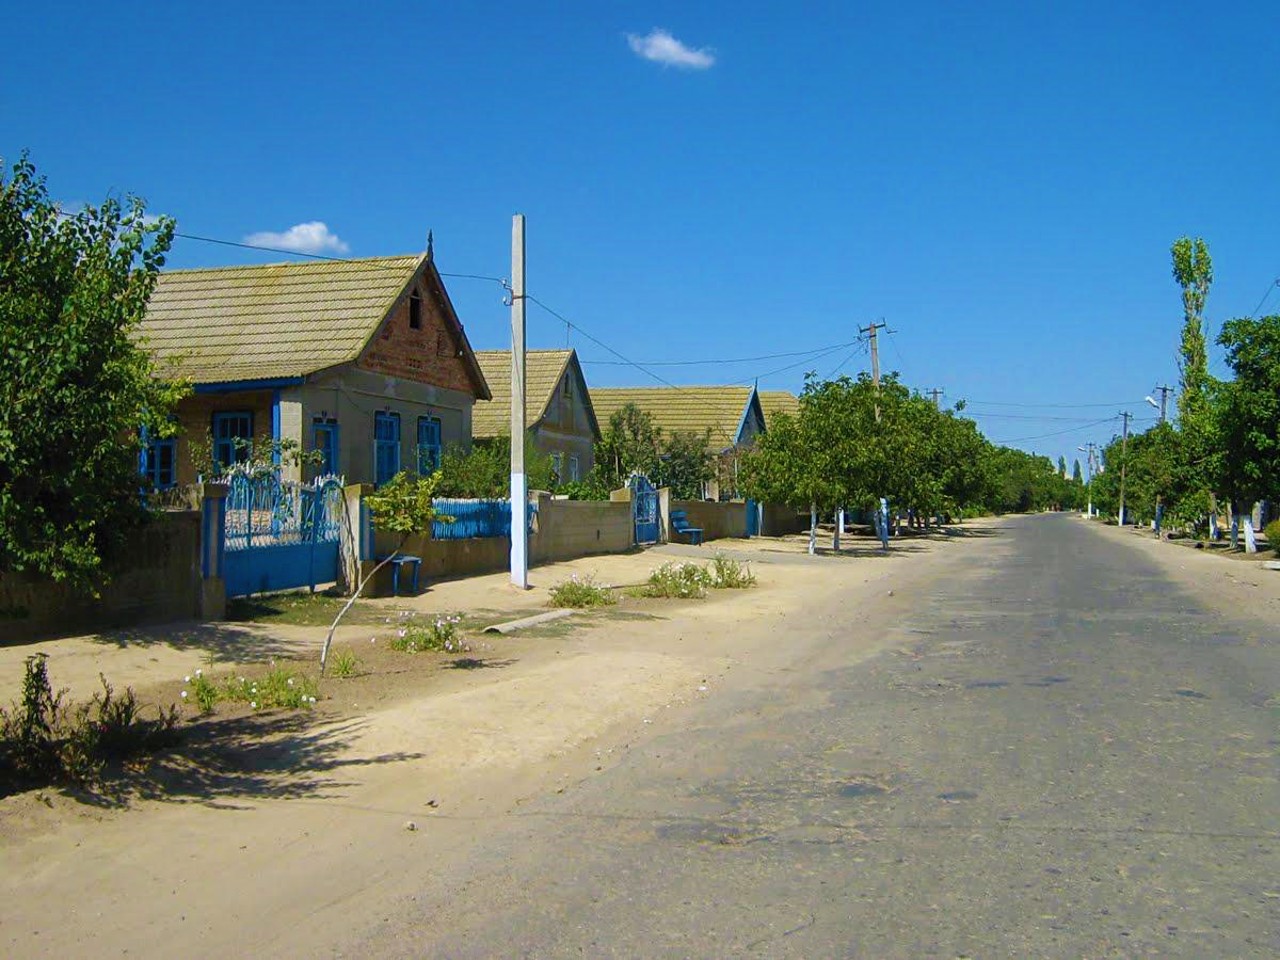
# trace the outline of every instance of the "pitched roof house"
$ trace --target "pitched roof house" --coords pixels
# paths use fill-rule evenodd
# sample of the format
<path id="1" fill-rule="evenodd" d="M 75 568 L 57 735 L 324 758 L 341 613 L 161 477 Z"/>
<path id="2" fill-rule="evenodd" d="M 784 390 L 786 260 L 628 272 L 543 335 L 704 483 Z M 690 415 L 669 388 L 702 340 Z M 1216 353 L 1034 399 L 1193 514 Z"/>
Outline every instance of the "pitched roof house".
<path id="1" fill-rule="evenodd" d="M 776 414 L 785 413 L 794 418 L 798 418 L 800 411 L 800 402 L 798 397 L 789 391 L 761 391 L 758 396 L 764 413 L 767 426 L 771 425 Z"/>
<path id="2" fill-rule="evenodd" d="M 750 444 L 754 437 L 765 430 L 765 417 L 755 388 L 730 386 L 696 386 L 692 387 L 592 388 L 592 399 L 601 422 L 607 424 L 612 415 L 628 403 L 633 404 L 650 415 L 655 425 L 668 435 L 679 432 L 708 437 L 708 448 L 717 455 Z"/>
<path id="3" fill-rule="evenodd" d="M 402 469 L 433 470 L 445 443 L 470 443 L 472 404 L 490 398 L 489 389 L 429 251 L 416 255 L 162 272 L 138 335 L 164 371 L 191 379 L 195 393 L 179 404 L 179 437 L 150 445 L 146 471 L 158 488 L 193 481 L 201 472 L 246 460 L 255 445 L 260 455 L 278 455 L 280 441 L 290 441 L 321 458 L 320 472 L 342 474 L 350 482 L 382 482 Z M 287 477 L 301 472 L 286 461 L 282 468 Z"/>
<path id="4" fill-rule="evenodd" d="M 537 449 L 550 456 L 557 476 L 566 481 L 578 480 L 592 469 L 595 443 L 600 437 L 600 431 L 590 394 L 575 350 L 528 350 L 526 354 L 526 427 Z M 472 433 L 476 440 L 511 435 L 511 351 L 478 351 L 475 355 L 491 391 L 492 401 L 477 403 L 473 410 Z"/>

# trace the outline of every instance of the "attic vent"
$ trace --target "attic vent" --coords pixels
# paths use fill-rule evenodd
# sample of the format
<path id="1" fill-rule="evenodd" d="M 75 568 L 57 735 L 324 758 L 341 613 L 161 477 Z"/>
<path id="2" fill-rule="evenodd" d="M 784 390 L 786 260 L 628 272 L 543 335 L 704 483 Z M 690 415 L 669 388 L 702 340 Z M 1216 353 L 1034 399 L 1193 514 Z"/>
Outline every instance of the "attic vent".
<path id="1" fill-rule="evenodd" d="M 421 329 L 421 296 L 416 292 L 411 294 L 409 301 L 409 327 L 412 329 Z"/>

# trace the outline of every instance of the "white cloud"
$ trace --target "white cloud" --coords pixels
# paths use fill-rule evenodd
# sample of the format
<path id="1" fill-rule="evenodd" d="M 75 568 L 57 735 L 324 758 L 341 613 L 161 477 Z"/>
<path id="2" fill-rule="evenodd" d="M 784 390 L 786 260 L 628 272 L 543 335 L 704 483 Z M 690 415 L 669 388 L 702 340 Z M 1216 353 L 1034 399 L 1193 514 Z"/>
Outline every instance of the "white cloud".
<path id="1" fill-rule="evenodd" d="M 627 34 L 628 43 L 633 52 L 642 58 L 677 68 L 699 70 L 709 69 L 716 61 L 713 50 L 709 48 L 691 49 L 662 28 L 655 28 L 646 35 Z"/>
<path id="2" fill-rule="evenodd" d="M 325 223 L 320 221 L 311 221 L 295 225 L 282 232 L 272 232 L 268 231 L 253 233 L 244 238 L 244 242 L 251 245 L 272 247 L 293 252 L 316 254 L 330 252 L 346 254 L 350 247 L 335 234 L 331 232 Z"/>

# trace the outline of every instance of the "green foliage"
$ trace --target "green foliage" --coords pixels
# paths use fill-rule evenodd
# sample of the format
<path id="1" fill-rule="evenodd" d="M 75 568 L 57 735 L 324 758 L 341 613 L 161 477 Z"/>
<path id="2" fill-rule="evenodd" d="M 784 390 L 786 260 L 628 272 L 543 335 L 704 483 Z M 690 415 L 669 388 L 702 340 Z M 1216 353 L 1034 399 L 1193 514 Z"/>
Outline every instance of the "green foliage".
<path id="1" fill-rule="evenodd" d="M 92 592 L 129 532 L 148 515 L 139 494 L 140 429 L 156 437 L 173 435 L 172 409 L 187 387 L 164 379 L 134 338 L 176 229 L 171 218 L 148 219 L 141 200 L 131 197 L 65 214 L 50 198 L 44 181 L 24 154 L 7 178 L 0 169 L 0 354 L 6 374 L 0 380 L 0 570 L 27 571 Z"/>
<path id="2" fill-rule="evenodd" d="M 653 423 L 652 416 L 633 404 L 626 404 L 612 415 L 595 448 L 595 467 L 576 492 L 582 493 L 579 499 L 608 499 L 608 492 L 625 486 L 633 473 L 643 474 L 657 486 L 670 488 L 675 499 L 700 499 L 703 494 L 703 484 L 716 475 L 715 463 L 709 451 L 709 435 L 698 436 L 690 433 L 676 433 L 666 437 Z"/>
<path id="3" fill-rule="evenodd" d="M 1263 529 L 1263 533 L 1270 548 L 1280 554 L 1280 517 L 1267 523 Z"/>
<path id="4" fill-rule="evenodd" d="M 281 666 L 274 666 L 264 674 L 254 677 L 240 675 L 225 677 L 219 683 L 206 678 L 200 669 L 192 676 L 185 678 L 185 684 L 191 688 L 197 702 L 205 713 L 211 711 L 216 704 L 223 701 L 247 703 L 253 710 L 280 708 L 309 708 L 316 703 L 317 686 L 315 679 Z"/>
<path id="5" fill-rule="evenodd" d="M 727 557 L 721 554 L 716 554 L 712 560 L 709 571 L 712 587 L 719 589 L 744 589 L 756 585 L 756 576 L 750 572 L 749 565 Z"/>
<path id="6" fill-rule="evenodd" d="M 421 476 L 404 470 L 364 499 L 364 503 L 368 507 L 373 525 L 379 529 L 407 536 L 428 531 L 435 520 L 451 522 L 452 518 L 436 514 L 433 504 L 440 478 L 439 472 L 428 476 Z"/>
<path id="7" fill-rule="evenodd" d="M 511 449 L 509 436 L 474 441 L 470 450 L 457 446 L 448 448 L 442 457 L 435 496 L 457 498 L 502 499 L 509 497 L 511 472 Z M 527 437 L 525 445 L 525 462 L 528 490 L 551 490 L 554 482 L 551 458 L 534 447 L 532 439 Z"/>
<path id="8" fill-rule="evenodd" d="M 344 650 L 339 652 L 334 656 L 333 665 L 333 675 L 338 678 L 343 679 L 355 676 L 359 670 L 360 662 L 357 656 L 352 651 Z"/>
<path id="9" fill-rule="evenodd" d="M 1280 315 L 1258 318 L 1233 319 L 1225 323 L 1217 341 L 1225 350 L 1227 364 L 1235 375 L 1233 380 L 1220 385 L 1216 395 L 1216 430 L 1221 456 L 1215 460 L 1217 488 L 1243 511 L 1256 500 L 1280 497 Z"/>
<path id="10" fill-rule="evenodd" d="M 714 585 L 712 576 L 705 568 L 694 563 L 687 562 L 681 563 L 672 561 L 664 564 L 652 572 L 642 591 L 643 595 L 649 597 L 664 598 L 696 599 L 705 597 L 707 588 Z"/>
<path id="11" fill-rule="evenodd" d="M 581 576 L 574 574 L 569 579 L 554 586 L 550 592 L 550 606 L 565 608 L 588 608 L 613 604 L 618 601 L 609 587 L 598 584 L 591 575 Z"/>
<path id="12" fill-rule="evenodd" d="M 1178 423 L 1184 467 L 1179 476 L 1179 489 L 1173 497 L 1181 512 L 1208 512 L 1218 446 L 1215 434 L 1216 419 L 1212 408 L 1216 384 L 1209 373 L 1203 312 L 1213 277 L 1212 263 L 1206 243 L 1198 238 L 1181 237 L 1171 247 L 1173 278 L 1182 290 L 1183 320 L 1179 349 L 1180 390 L 1178 402 Z"/>
<path id="13" fill-rule="evenodd" d="M 0 710 L 0 768 L 7 766 L 20 778 L 35 783 L 62 782 L 89 784 L 99 780 L 105 761 L 124 760 L 140 753 L 154 752 L 175 743 L 180 715 L 175 707 L 158 711 L 156 720 L 144 719 L 132 688 L 119 696 L 101 674 L 102 690 L 88 702 L 69 710 L 63 703 L 63 692 L 54 694 L 48 680 L 46 655 L 39 654 L 26 658 L 21 702 L 10 712 Z"/>
<path id="14" fill-rule="evenodd" d="M 470 648 L 461 637 L 459 631 L 460 617 L 443 615 L 423 624 L 410 624 L 400 629 L 390 643 L 392 650 L 413 653 L 428 651 L 452 653 L 468 652 Z"/>

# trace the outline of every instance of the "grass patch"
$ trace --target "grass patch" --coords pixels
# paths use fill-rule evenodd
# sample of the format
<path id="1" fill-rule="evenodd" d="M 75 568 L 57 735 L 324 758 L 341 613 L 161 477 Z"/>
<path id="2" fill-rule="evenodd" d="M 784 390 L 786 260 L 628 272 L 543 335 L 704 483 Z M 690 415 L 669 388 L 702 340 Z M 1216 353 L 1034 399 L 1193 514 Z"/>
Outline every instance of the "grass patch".
<path id="1" fill-rule="evenodd" d="M 717 554 L 713 557 L 709 570 L 713 588 L 721 589 L 743 589 L 753 587 L 756 583 L 756 576 L 750 572 L 749 565 L 727 557 L 721 554 Z"/>
<path id="2" fill-rule="evenodd" d="M 591 575 L 581 577 L 574 573 L 568 580 L 554 586 L 550 592 L 550 605 L 557 607 L 581 609 L 615 604 L 617 600 L 610 587 L 598 584 Z"/>
<path id="3" fill-rule="evenodd" d="M 228 601 L 226 619 L 230 621 L 309 626 L 328 626 L 346 603 L 346 598 L 326 591 L 317 593 L 285 593 L 266 596 L 234 598 Z M 387 613 L 385 609 L 357 601 L 344 619 L 344 623 L 374 623 L 386 617 Z"/>
<path id="4" fill-rule="evenodd" d="M 274 667 L 266 673 L 252 678 L 240 675 L 214 680 L 206 677 L 201 669 L 183 679 L 186 687 L 182 692 L 183 700 L 193 699 L 203 712 L 208 713 L 220 702 L 247 703 L 252 710 L 284 708 L 297 709 L 312 707 L 316 702 L 317 684 L 314 678 L 296 672 L 284 667 Z"/>
<path id="5" fill-rule="evenodd" d="M 343 679 L 355 676 L 359 670 L 360 662 L 354 653 L 348 650 L 335 652 L 332 667 L 333 677 Z"/>
<path id="6" fill-rule="evenodd" d="M 409 623 L 400 629 L 390 642 L 391 648 L 396 651 L 414 653 L 429 651 L 452 653 L 461 653 L 470 652 L 470 647 L 460 635 L 459 627 L 462 617 L 455 616 L 441 616 L 425 623 Z"/>
<path id="7" fill-rule="evenodd" d="M 643 596 L 660 598 L 696 599 L 705 597 L 707 588 L 713 585 L 712 575 L 704 567 L 688 562 L 680 563 L 671 561 L 654 570 L 642 590 Z"/>

